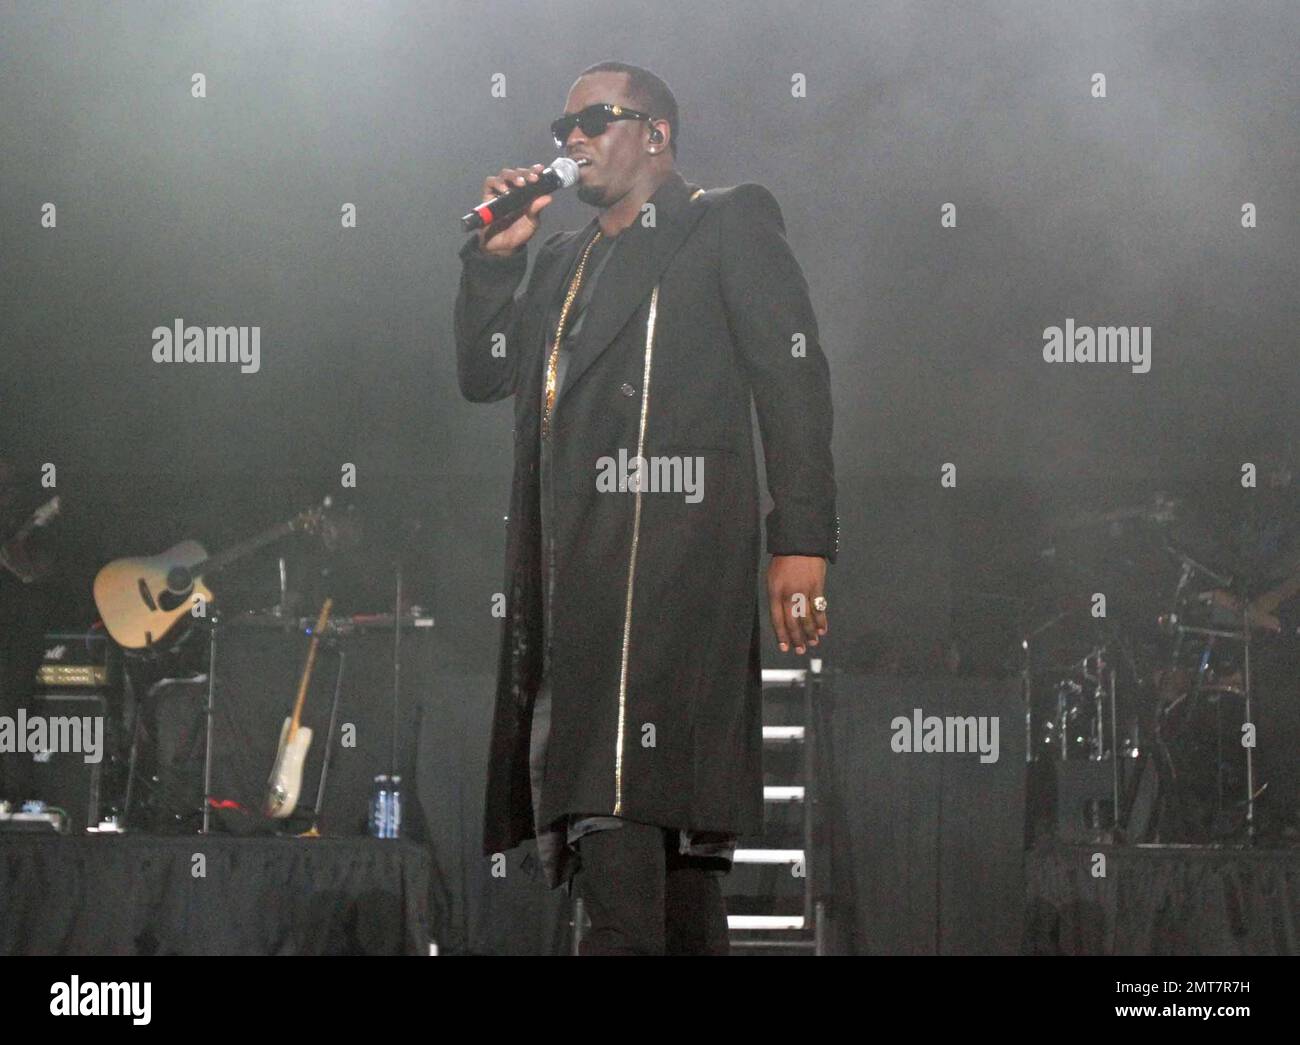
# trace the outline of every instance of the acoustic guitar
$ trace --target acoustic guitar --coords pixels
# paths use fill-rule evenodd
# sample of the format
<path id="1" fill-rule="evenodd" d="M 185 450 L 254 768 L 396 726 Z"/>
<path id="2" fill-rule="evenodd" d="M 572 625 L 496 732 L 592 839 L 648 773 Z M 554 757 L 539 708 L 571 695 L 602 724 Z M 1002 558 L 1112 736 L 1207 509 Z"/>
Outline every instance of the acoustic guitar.
<path id="1" fill-rule="evenodd" d="M 289 520 L 210 557 L 201 543 L 191 540 L 183 541 L 155 556 L 117 559 L 102 567 L 93 583 L 94 601 L 108 633 L 124 649 L 143 649 L 159 643 L 168 637 L 199 602 L 210 603 L 214 598 L 205 581 L 208 576 L 292 533 L 317 529 L 331 500 L 327 497 L 322 505 L 306 510 Z"/>
<path id="2" fill-rule="evenodd" d="M 321 632 L 327 625 L 333 598 L 326 598 L 313 631 L 307 658 L 292 713 L 283 723 L 277 754 L 268 782 L 268 788 L 263 810 L 266 816 L 278 819 L 288 818 L 296 808 L 301 788 L 303 770 L 313 734 L 311 729 L 301 725 L 301 716 L 314 667 Z"/>

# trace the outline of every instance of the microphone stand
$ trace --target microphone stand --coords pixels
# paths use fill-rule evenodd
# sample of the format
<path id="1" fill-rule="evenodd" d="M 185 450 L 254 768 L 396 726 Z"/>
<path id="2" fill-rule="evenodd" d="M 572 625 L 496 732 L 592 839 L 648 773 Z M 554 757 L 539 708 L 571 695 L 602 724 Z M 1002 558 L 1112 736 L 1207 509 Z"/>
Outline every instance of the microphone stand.
<path id="1" fill-rule="evenodd" d="M 403 571 L 400 554 L 395 563 L 396 591 L 396 600 L 394 610 L 393 688 L 390 777 L 396 775 L 398 770 L 398 743 L 400 688 L 400 659 L 402 624 Z"/>
<path id="2" fill-rule="evenodd" d="M 401 683 L 401 649 L 404 620 L 404 569 L 403 552 L 407 542 L 403 541 L 393 561 L 395 574 L 395 600 L 393 616 L 394 629 L 393 644 L 393 681 L 390 768 L 390 780 L 399 774 L 399 746 Z M 418 523 L 409 523 L 403 528 L 408 531 L 406 537 L 412 537 L 420 528 Z M 409 784 L 413 789 L 415 783 L 413 779 Z"/>
<path id="3" fill-rule="evenodd" d="M 216 685 L 217 639 L 221 625 L 220 616 L 214 613 L 209 620 L 208 681 L 205 711 L 205 745 L 203 771 L 203 807 L 200 835 L 209 835 L 213 797 L 212 790 L 212 771 L 213 767 Z"/>

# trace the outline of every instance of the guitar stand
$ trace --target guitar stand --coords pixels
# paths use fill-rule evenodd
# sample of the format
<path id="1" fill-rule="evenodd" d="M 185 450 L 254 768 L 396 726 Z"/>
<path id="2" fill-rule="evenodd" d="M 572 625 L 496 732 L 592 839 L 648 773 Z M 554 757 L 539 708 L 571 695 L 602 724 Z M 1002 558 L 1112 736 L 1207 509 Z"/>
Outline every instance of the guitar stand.
<path id="1" fill-rule="evenodd" d="M 218 637 L 221 621 L 215 614 L 208 623 L 209 640 L 206 702 L 205 713 L 205 745 L 203 775 L 203 802 L 201 834 L 210 834 L 212 802 L 212 776 L 214 748 Z M 339 663 L 332 702 L 329 730 L 315 804 L 312 813 L 312 824 L 306 835 L 319 836 L 318 824 L 321 814 L 332 750 L 332 740 L 336 727 L 342 692 L 346 654 L 338 637 L 328 637 L 321 640 L 336 647 L 339 655 Z"/>
<path id="2" fill-rule="evenodd" d="M 313 809 L 311 828 L 300 837 L 320 837 L 319 823 L 322 812 L 327 779 L 334 745 L 334 739 L 345 671 L 346 652 L 340 636 L 333 634 L 321 640 L 338 652 L 338 662 L 328 730 L 326 735 L 322 765 L 315 804 Z"/>
<path id="3" fill-rule="evenodd" d="M 215 710 L 217 639 L 220 622 L 218 616 L 213 616 L 208 624 L 209 634 L 208 680 L 205 714 L 205 746 L 203 776 L 203 799 L 202 820 L 200 834 L 209 835 L 212 798 L 211 791 L 211 775 L 212 771 Z"/>

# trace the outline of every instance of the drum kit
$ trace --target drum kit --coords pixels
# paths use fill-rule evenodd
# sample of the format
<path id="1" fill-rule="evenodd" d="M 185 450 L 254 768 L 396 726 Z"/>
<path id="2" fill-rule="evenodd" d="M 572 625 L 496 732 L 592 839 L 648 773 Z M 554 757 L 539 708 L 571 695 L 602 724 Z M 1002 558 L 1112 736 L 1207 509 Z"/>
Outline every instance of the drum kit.
<path id="1" fill-rule="evenodd" d="M 1027 760 L 1030 764 L 1030 818 L 1046 807 L 1034 794 L 1049 779 L 1047 803 L 1074 801 L 1075 808 L 1056 811 L 1057 835 L 1076 841 L 1177 844 L 1254 842 L 1258 831 L 1257 803 L 1267 786 L 1260 778 L 1256 732 L 1257 694 L 1252 687 L 1252 652 L 1262 642 L 1289 641 L 1273 610 L 1300 591 L 1300 569 L 1265 592 L 1251 592 L 1211 554 L 1195 554 L 1175 538 L 1182 513 L 1180 503 L 1158 494 L 1152 503 L 1101 513 L 1076 513 L 1057 530 L 1068 535 L 1043 554 L 1054 560 L 1055 592 L 1022 620 L 1020 649 Z M 1075 814 L 1083 820 L 1073 835 L 1060 827 Z M 1089 790 L 1067 781 L 1091 781 Z"/>

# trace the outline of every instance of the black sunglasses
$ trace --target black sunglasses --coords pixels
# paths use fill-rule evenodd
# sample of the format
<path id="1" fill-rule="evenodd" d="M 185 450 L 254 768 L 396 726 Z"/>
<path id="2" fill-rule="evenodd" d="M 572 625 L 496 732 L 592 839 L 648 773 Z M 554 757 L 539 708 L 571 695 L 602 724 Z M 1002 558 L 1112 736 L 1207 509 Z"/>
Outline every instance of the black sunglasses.
<path id="1" fill-rule="evenodd" d="M 603 103 L 591 105 L 574 114 L 567 114 L 553 121 L 551 129 L 558 149 L 564 149 L 575 126 L 581 127 L 583 133 L 590 138 L 604 133 L 610 122 L 621 120 L 653 120 L 650 115 L 613 104 Z"/>

